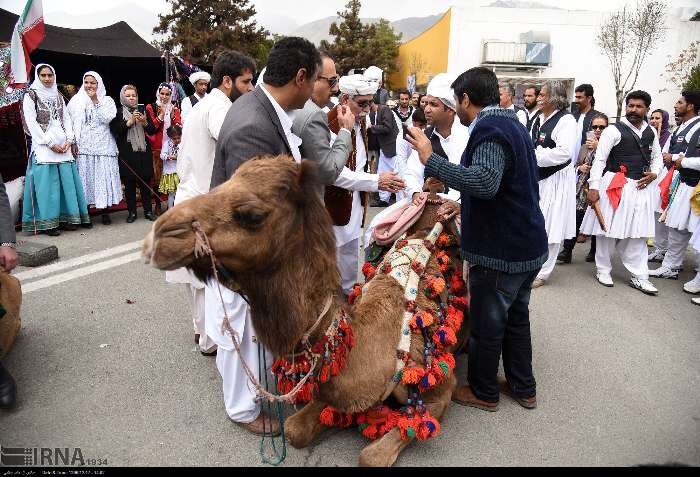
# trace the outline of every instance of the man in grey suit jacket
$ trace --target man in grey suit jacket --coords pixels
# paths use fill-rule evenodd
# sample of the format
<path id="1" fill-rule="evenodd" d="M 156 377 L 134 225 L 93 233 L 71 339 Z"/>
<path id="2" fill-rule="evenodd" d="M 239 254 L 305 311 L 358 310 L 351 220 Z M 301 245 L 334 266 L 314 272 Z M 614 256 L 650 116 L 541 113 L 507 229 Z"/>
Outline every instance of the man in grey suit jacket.
<path id="1" fill-rule="evenodd" d="M 321 65 L 320 54 L 313 44 L 302 38 L 294 37 L 286 37 L 276 43 L 270 53 L 264 76 L 254 91 L 241 97 L 230 108 L 224 120 L 217 145 L 212 175 L 211 189 L 228 180 L 242 163 L 258 155 L 270 155 L 289 154 L 300 160 L 299 146 L 302 141 L 291 131 L 292 120 L 289 114 L 294 110 L 303 108 L 312 93 Z"/>
<path id="2" fill-rule="evenodd" d="M 338 92 L 338 77 L 334 61 L 326 52 L 321 52 L 322 62 L 322 70 L 315 83 L 313 94 L 302 110 L 297 112 L 292 127 L 292 132 L 301 138 L 302 142 L 300 149 L 302 157 L 313 161 L 318 165 L 320 181 L 324 185 L 333 185 L 346 164 L 352 148 L 351 131 L 354 126 L 355 118 L 349 108 L 339 106 L 338 113 L 338 121 L 341 129 L 331 146 L 331 132 L 328 125 L 328 116 L 322 108 L 330 101 L 331 95 Z M 323 187 L 318 191 L 323 197 Z"/>
<path id="3" fill-rule="evenodd" d="M 16 240 L 14 217 L 13 217 L 5 186 L 2 177 L 0 177 L 0 268 L 3 272 L 8 273 L 17 265 Z M 0 364 L 0 409 L 9 409 L 14 406 L 16 398 L 16 385 L 14 380 L 8 371 Z"/>

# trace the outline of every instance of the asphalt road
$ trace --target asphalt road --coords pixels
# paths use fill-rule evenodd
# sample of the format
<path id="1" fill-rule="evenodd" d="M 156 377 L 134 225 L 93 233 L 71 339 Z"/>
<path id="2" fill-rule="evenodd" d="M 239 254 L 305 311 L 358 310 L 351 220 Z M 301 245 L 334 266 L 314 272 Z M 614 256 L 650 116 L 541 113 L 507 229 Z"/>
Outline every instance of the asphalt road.
<path id="1" fill-rule="evenodd" d="M 163 274 L 138 260 L 138 244 L 151 225 L 142 219 L 125 225 L 125 213 L 116 213 L 113 226 L 97 225 L 90 231 L 65 232 L 61 237 L 19 238 L 58 245 L 60 258 L 56 266 L 16 270 L 23 283 L 22 331 L 11 353 L 2 361 L 15 377 L 19 388 L 18 405 L 13 411 L 0 413 L 0 445 L 7 447 L 79 447 L 86 459 L 106 459 L 110 466 L 260 466 L 259 441 L 230 422 L 224 412 L 219 378 L 213 358 L 201 356 L 194 346 L 188 305 L 182 288 L 165 283 Z M 676 463 L 700 465 L 700 402 L 696 394 L 700 380 L 700 310 L 680 288 L 693 274 L 684 271 L 679 281 L 654 280 L 661 292 L 656 298 L 646 296 L 626 285 L 627 276 L 618 260 L 614 268 L 615 288 L 604 288 L 595 281 L 591 264 L 583 263 L 584 247 L 577 247 L 572 265 L 558 266 L 548 284 L 533 292 L 531 307 L 535 375 L 538 383 L 538 408 L 530 412 L 504 397 L 497 413 L 490 413 L 453 404 L 447 412 L 439 438 L 409 446 L 396 461 L 398 466 L 525 466 L 630 465 Z M 329 431 L 305 450 L 287 449 L 286 466 L 355 466 L 360 449 L 368 443 L 355 429 Z"/>

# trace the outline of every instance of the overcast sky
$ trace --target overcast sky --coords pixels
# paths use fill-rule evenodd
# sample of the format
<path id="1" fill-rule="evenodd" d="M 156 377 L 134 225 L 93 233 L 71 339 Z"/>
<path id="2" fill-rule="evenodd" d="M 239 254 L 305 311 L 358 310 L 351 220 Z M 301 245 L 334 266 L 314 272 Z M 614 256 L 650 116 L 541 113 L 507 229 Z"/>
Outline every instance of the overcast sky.
<path id="1" fill-rule="evenodd" d="M 493 0 L 372 0 L 364 0 L 361 12 L 362 17 L 382 17 L 393 20 L 414 16 L 425 16 L 443 12 L 453 5 L 482 5 L 492 3 Z M 338 10 L 342 10 L 348 0 L 252 0 L 261 18 L 287 17 L 299 25 L 335 14 Z M 135 4 L 157 13 L 165 12 L 168 3 L 164 0 L 111 0 L 107 2 L 88 2 L 84 0 L 42 0 L 47 23 L 51 23 L 51 13 L 59 11 L 73 15 L 89 14 L 114 8 L 121 5 L 126 9 Z M 540 3 L 571 9 L 610 10 L 624 4 L 626 0 L 536 0 Z M 26 0 L 0 0 L 0 6 L 16 13 L 22 10 Z M 678 6 L 700 7 L 700 0 L 668 0 L 669 5 Z M 119 19 L 110 19 L 109 23 Z M 631 4 L 636 0 L 628 0 Z"/>

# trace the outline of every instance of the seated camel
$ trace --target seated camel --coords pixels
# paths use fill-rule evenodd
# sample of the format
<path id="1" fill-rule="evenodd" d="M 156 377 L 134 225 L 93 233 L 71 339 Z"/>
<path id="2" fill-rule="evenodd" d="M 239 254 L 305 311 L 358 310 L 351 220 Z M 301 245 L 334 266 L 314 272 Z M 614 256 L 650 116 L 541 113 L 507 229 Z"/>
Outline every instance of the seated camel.
<path id="1" fill-rule="evenodd" d="M 309 356 L 314 373 L 307 385 L 309 403 L 285 421 L 285 436 L 294 447 L 303 448 L 330 425 L 359 425 L 364 435 L 377 439 L 360 452 L 360 465 L 391 466 L 402 449 L 414 439 L 425 439 L 436 435 L 456 384 L 453 353 L 466 304 L 466 294 L 454 228 L 442 232 L 443 225 L 435 219 L 440 200 L 429 200 L 420 218 L 375 267 L 367 263 L 363 269 L 371 280 L 352 294 L 352 307 L 342 293 L 336 263 L 336 249 L 331 220 L 317 192 L 316 166 L 307 160 L 298 165 L 287 156 L 253 158 L 242 165 L 230 180 L 204 195 L 183 202 L 160 217 L 145 240 L 144 253 L 152 265 L 165 271 L 188 266 L 203 280 L 213 274 L 212 258 L 194 252 L 203 236 L 207 237 L 223 285 L 240 290 L 248 298 L 257 339 L 279 359 L 272 368 L 282 381 L 299 378 L 299 374 L 283 366 L 295 361 L 290 354 Z M 405 287 L 400 282 L 401 272 L 413 277 Z M 394 404 L 395 410 L 383 405 L 385 401 Z"/>

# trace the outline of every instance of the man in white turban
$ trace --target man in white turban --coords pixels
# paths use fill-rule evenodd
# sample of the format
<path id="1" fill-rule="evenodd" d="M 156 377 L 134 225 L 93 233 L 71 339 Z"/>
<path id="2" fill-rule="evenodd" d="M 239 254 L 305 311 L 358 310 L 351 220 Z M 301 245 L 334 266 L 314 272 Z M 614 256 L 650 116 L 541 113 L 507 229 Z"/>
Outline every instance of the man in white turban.
<path id="1" fill-rule="evenodd" d="M 195 93 L 182 100 L 181 107 L 181 117 L 184 124 L 187 116 L 192 108 L 196 104 L 206 96 L 208 87 L 211 79 L 210 74 L 204 71 L 200 71 L 193 73 L 189 76 L 189 80 L 195 89 Z"/>
<path id="2" fill-rule="evenodd" d="M 363 74 L 367 79 L 372 80 L 378 83 L 378 88 L 374 96 L 374 102 L 377 104 L 386 104 L 389 97 L 388 91 L 383 87 L 383 70 L 375 66 L 370 66 L 365 70 Z"/>
<path id="3" fill-rule="evenodd" d="M 460 164 L 463 151 L 465 150 L 469 136 L 467 127 L 461 124 L 456 114 L 456 105 L 455 96 L 451 85 L 455 81 L 455 76 L 445 73 L 440 73 L 431 80 L 427 88 L 424 111 L 428 125 L 425 132 L 427 137 L 431 140 L 433 149 L 437 154 L 455 164 Z M 407 184 L 407 192 L 410 197 L 426 188 L 438 192 L 443 192 L 443 184 L 433 178 L 428 179 L 424 184 L 424 167 L 415 152 L 408 159 L 405 177 Z M 460 196 L 459 192 L 455 190 L 446 191 L 452 200 L 459 200 Z"/>
<path id="4" fill-rule="evenodd" d="M 404 182 L 395 172 L 391 171 L 380 174 L 373 174 L 366 172 L 367 154 L 366 117 L 373 102 L 373 96 L 378 87 L 378 83 L 362 75 L 343 76 L 339 81 L 340 97 L 340 105 L 348 107 L 356 119 L 351 135 L 353 147 L 348 162 L 341 172 L 334 185 L 339 188 L 352 192 L 352 206 L 350 218 L 345 224 L 334 226 L 337 249 L 338 263 L 343 291 L 348 294 L 358 279 L 359 256 L 359 243 L 367 198 L 361 196 L 361 192 L 375 192 L 379 190 L 394 192 L 404 189 Z M 331 207 L 327 199 L 327 206 Z"/>

